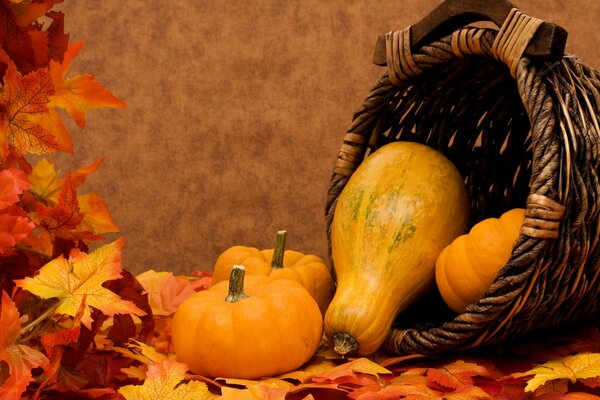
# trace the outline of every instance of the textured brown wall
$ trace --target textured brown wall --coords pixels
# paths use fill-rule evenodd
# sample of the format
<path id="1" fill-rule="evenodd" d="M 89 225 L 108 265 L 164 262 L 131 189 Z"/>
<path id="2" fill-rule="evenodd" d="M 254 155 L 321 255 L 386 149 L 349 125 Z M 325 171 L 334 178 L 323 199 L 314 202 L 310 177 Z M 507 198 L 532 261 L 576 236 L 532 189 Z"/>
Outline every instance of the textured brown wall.
<path id="1" fill-rule="evenodd" d="M 71 126 L 75 155 L 59 158 L 64 168 L 74 168 L 105 156 L 101 170 L 89 178 L 86 189 L 98 191 L 108 204 L 125 240 L 124 267 L 135 272 L 150 268 L 175 271 L 210 270 L 218 254 L 230 245 L 243 244 L 264 248 L 272 246 L 276 229 L 287 229 L 289 247 L 326 257 L 324 207 L 331 169 L 352 115 L 383 70 L 370 64 L 376 35 L 407 26 L 421 18 L 440 1 L 427 0 L 381 1 L 367 0 L 295 1 L 273 0 L 173 0 L 169 1 L 69 0 L 59 7 L 66 13 L 66 28 L 73 42 L 82 39 L 86 43 L 72 70 L 76 73 L 94 73 L 96 78 L 129 104 L 127 109 L 92 111 L 86 129 L 80 132 Z M 514 2 L 530 14 L 560 24 L 570 32 L 568 50 L 596 68 L 600 67 L 597 22 L 600 16 L 600 2 L 581 0 L 523 0 Z"/>

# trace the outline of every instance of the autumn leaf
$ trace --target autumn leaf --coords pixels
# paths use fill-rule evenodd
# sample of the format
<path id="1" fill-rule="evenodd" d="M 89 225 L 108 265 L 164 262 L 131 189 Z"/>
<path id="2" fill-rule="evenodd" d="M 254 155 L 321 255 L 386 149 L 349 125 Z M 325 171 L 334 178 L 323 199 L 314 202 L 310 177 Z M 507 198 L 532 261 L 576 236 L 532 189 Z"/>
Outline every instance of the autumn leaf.
<path id="1" fill-rule="evenodd" d="M 18 310 L 7 294 L 3 291 L 1 302 L 0 327 L 0 363 L 5 362 L 8 367 L 8 375 L 4 381 L 0 383 L 0 398 L 4 400 L 16 400 L 21 399 L 21 395 L 32 380 L 32 369 L 39 367 L 47 368 L 48 360 L 41 352 L 29 346 L 17 343 L 21 329 Z"/>
<path id="2" fill-rule="evenodd" d="M 0 209 L 6 208 L 16 203 L 20 200 L 20 195 L 31 186 L 26 174 L 20 170 L 11 168 L 0 171 Z"/>
<path id="3" fill-rule="evenodd" d="M 35 49 L 33 41 L 29 30 L 24 29 L 18 25 L 16 18 L 10 8 L 3 2 L 0 6 L 0 45 L 10 56 L 18 68 L 23 73 L 28 73 L 40 65 L 36 65 L 36 58 L 39 58 L 40 49 Z"/>
<path id="4" fill-rule="evenodd" d="M 205 383 L 196 381 L 192 381 L 183 383 L 187 369 L 185 365 L 172 360 L 165 360 L 149 366 L 146 379 L 142 385 L 128 385 L 120 388 L 118 391 L 126 400 L 198 400 L 211 399 L 215 397 L 208 389 Z"/>
<path id="5" fill-rule="evenodd" d="M 336 367 L 336 365 L 333 361 L 329 360 L 323 360 L 319 362 L 310 362 L 301 369 L 286 373 L 278 376 L 279 379 L 289 379 L 298 381 L 301 383 L 309 381 L 313 377 L 317 375 L 322 375 Z"/>
<path id="6" fill-rule="evenodd" d="M 79 205 L 75 188 L 71 182 L 69 173 L 62 183 L 61 188 L 57 202 L 53 207 L 49 207 L 42 204 L 38 204 L 35 220 L 40 226 L 55 235 L 67 238 L 73 237 L 69 231 L 74 230 L 82 221 L 84 217 L 80 212 Z"/>
<path id="7" fill-rule="evenodd" d="M 44 265 L 36 276 L 16 281 L 18 286 L 42 298 L 57 298 L 61 301 L 55 313 L 75 316 L 85 298 L 87 304 L 81 318 L 81 323 L 90 330 L 92 321 L 90 307 L 94 307 L 106 315 L 111 316 L 121 313 L 128 313 L 140 316 L 147 314 L 132 302 L 124 300 L 113 292 L 103 287 L 104 282 L 121 278 L 121 253 L 123 245 L 123 238 L 101 247 L 89 254 L 84 253 L 77 249 L 72 250 L 68 260 L 61 256 Z"/>
<path id="8" fill-rule="evenodd" d="M 93 192 L 91 193 L 77 196 L 81 214 L 84 216 L 78 228 L 81 231 L 88 231 L 95 234 L 114 233 L 120 230 L 113 220 L 109 210 L 104 201 L 102 201 L 97 193 Z"/>
<path id="9" fill-rule="evenodd" d="M 99 239 L 95 235 L 100 235 L 105 233 L 118 232 L 119 229 L 114 222 L 106 204 L 102 201 L 97 193 L 92 193 L 77 195 L 76 190 L 85 180 L 88 175 L 96 171 L 102 162 L 100 159 L 69 174 L 65 178 L 61 178 L 55 168 L 54 164 L 44 158 L 37 162 L 29 176 L 32 185 L 29 190 L 38 198 L 52 207 L 42 204 L 38 205 L 38 211 L 41 211 L 41 217 L 54 214 L 50 220 L 42 221 L 38 213 L 38 223 L 52 231 L 52 227 L 62 224 L 63 229 L 58 231 L 55 235 L 64 236 L 78 235 L 90 239 Z M 71 204 L 72 214 L 66 212 Z M 62 208 L 57 204 L 62 199 Z M 74 213 L 76 207 L 79 211 Z M 59 198 L 60 193 L 64 198 Z M 85 232 L 91 233 L 86 236 Z M 68 233 L 71 229 L 75 231 Z"/>
<path id="10" fill-rule="evenodd" d="M 40 198 L 47 202 L 51 202 L 55 203 L 57 201 L 59 192 L 64 180 L 56 169 L 54 164 L 45 158 L 42 158 L 36 163 L 28 177 L 31 184 L 30 191 Z M 74 188 L 77 188 L 84 183 L 87 176 L 97 170 L 102 162 L 101 158 L 92 163 L 76 170 L 70 173 L 71 182 Z"/>
<path id="11" fill-rule="evenodd" d="M 65 328 L 49 333 L 48 333 L 41 337 L 41 342 L 44 347 L 45 352 L 49 360 L 49 367 L 44 372 L 46 379 L 42 385 L 45 386 L 56 382 L 62 359 L 66 344 L 67 345 L 77 342 L 80 332 L 80 326 L 77 325 L 71 328 Z"/>
<path id="12" fill-rule="evenodd" d="M 15 245 L 21 240 L 26 238 L 35 228 L 35 224 L 28 218 L 20 214 L 19 209 L 15 207 L 11 207 L 0 211 L 0 254 L 6 255 L 11 254 Z"/>
<path id="13" fill-rule="evenodd" d="M 13 13 L 15 20 L 20 27 L 26 27 L 30 25 L 46 14 L 54 5 L 53 4 L 62 2 L 64 0 L 42 0 L 44 1 L 30 2 L 13 2 L 10 4 L 10 8 Z"/>
<path id="14" fill-rule="evenodd" d="M 251 386 L 245 389 L 241 389 L 229 387 L 224 387 L 221 389 L 222 393 L 218 398 L 220 400 L 285 400 L 288 390 L 284 388 L 260 384 Z"/>
<path id="15" fill-rule="evenodd" d="M 157 272 L 151 269 L 136 276 L 136 278 L 144 288 L 148 295 L 148 300 L 154 315 L 163 316 L 168 316 L 173 314 L 179 305 L 188 297 L 196 293 L 195 287 L 192 280 L 184 276 L 174 276 L 172 272 L 166 271 Z"/>
<path id="16" fill-rule="evenodd" d="M 6 159 L 8 143 L 22 153 L 42 154 L 60 150 L 70 151 L 70 140 L 66 143 L 63 137 L 58 137 L 49 128 L 54 125 L 48 118 L 50 97 L 54 92 L 54 85 L 49 72 L 45 67 L 30 72 L 23 77 L 18 71 L 14 63 L 10 60 L 5 52 L 0 50 L 0 60 L 8 65 L 4 78 L 4 87 L 0 95 L 0 118 L 2 130 L 1 134 L 3 143 L 2 156 Z"/>
<path id="17" fill-rule="evenodd" d="M 439 368 L 430 368 L 427 373 L 427 376 L 430 381 L 446 388 L 457 390 L 462 387 L 473 386 L 473 376 L 479 376 L 484 377 L 489 376 L 487 369 L 477 364 L 458 360 Z"/>
<path id="18" fill-rule="evenodd" d="M 93 75 L 78 75 L 72 78 L 65 79 L 65 76 L 71 65 L 73 59 L 79 52 L 83 45 L 83 41 L 70 45 L 64 55 L 63 62 L 50 61 L 50 72 L 56 91 L 52 98 L 52 104 L 66 110 L 74 119 L 82 129 L 85 125 L 86 110 L 94 108 L 125 107 L 125 103 L 117 98 L 109 91 L 96 81 Z"/>
<path id="19" fill-rule="evenodd" d="M 532 369 L 526 372 L 513 374 L 514 377 L 521 377 L 530 375 L 534 375 L 527 383 L 524 391 L 532 392 L 549 381 L 561 379 L 565 379 L 573 383 L 579 380 L 600 377 L 600 353 L 588 353 L 586 354 L 578 354 L 547 362 Z"/>

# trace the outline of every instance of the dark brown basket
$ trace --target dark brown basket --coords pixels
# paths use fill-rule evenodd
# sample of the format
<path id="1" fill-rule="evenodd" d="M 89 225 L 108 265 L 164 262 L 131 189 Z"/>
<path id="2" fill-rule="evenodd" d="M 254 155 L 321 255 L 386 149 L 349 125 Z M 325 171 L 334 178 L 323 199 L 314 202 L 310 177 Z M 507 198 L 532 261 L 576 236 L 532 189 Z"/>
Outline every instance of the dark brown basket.
<path id="1" fill-rule="evenodd" d="M 460 314 L 450 314 L 439 304 L 424 311 L 425 318 L 408 325 L 394 327 L 385 341 L 386 349 L 401 354 L 416 353 L 431 354 L 498 342 L 534 331 L 546 329 L 597 316 L 599 311 L 600 273 L 599 216 L 600 74 L 569 54 L 551 62 L 522 55 L 527 42 L 517 51 L 501 50 L 502 43 L 512 40 L 519 33 L 508 32 L 504 24 L 501 29 L 462 28 L 411 53 L 410 28 L 387 35 L 387 71 L 371 91 L 354 117 L 335 164 L 326 209 L 328 237 L 337 199 L 352 173 L 368 153 L 391 141 L 404 140 L 424 143 L 442 152 L 455 164 L 464 177 L 471 199 L 471 225 L 515 207 L 526 208 L 525 220 L 509 261 L 503 266 L 487 294 Z M 433 295 L 422 304 L 441 301 Z M 515 10 L 513 18 L 530 18 Z M 521 37 L 515 43 L 527 41 Z"/>

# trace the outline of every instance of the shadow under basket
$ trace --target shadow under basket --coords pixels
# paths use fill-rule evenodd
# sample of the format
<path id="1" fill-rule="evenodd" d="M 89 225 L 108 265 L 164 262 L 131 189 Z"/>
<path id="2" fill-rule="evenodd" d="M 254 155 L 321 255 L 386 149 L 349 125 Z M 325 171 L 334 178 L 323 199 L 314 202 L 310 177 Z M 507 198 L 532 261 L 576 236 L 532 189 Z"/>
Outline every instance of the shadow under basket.
<path id="1" fill-rule="evenodd" d="M 368 153 L 392 141 L 412 141 L 426 144 L 444 154 L 461 172 L 470 194 L 471 226 L 486 218 L 499 216 L 510 208 L 526 208 L 525 219 L 509 260 L 502 268 L 485 296 L 460 314 L 452 313 L 435 294 L 421 303 L 422 309 L 401 314 L 384 343 L 386 349 L 398 354 L 434 354 L 501 342 L 529 333 L 592 318 L 598 315 L 600 291 L 599 201 L 600 103 L 600 74 L 569 54 L 551 62 L 520 55 L 512 61 L 500 56 L 497 47 L 498 29 L 464 28 L 412 52 L 402 35 L 410 35 L 409 27 L 388 43 L 388 70 L 377 83 L 355 115 L 335 164 L 326 205 L 327 234 L 329 241 L 336 202 L 349 178 Z"/>

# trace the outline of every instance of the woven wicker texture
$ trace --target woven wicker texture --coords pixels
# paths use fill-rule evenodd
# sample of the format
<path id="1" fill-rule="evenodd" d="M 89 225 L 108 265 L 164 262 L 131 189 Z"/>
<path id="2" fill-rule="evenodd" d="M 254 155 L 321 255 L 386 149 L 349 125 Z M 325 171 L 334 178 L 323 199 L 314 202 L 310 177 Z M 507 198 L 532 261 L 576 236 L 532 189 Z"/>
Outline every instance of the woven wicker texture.
<path id="1" fill-rule="evenodd" d="M 424 311 L 427 319 L 412 324 L 404 315 L 387 337 L 385 347 L 393 352 L 431 354 L 498 342 L 536 330 L 545 329 L 595 316 L 599 312 L 600 272 L 599 220 L 600 74 L 571 55 L 556 61 L 530 60 L 520 55 L 535 31 L 536 21 L 515 11 L 512 28 L 504 25 L 501 30 L 465 28 L 411 53 L 408 38 L 411 29 L 387 34 L 388 70 L 374 87 L 354 117 L 335 164 L 326 207 L 328 237 L 337 199 L 351 175 L 367 153 L 391 141 L 402 140 L 424 143 L 442 152 L 455 164 L 465 179 L 471 197 L 471 225 L 485 218 L 494 217 L 513 207 L 526 207 L 526 218 L 510 258 L 485 296 L 460 314 L 435 314 L 436 306 Z M 505 35 L 505 31 L 515 28 L 518 32 Z"/>

